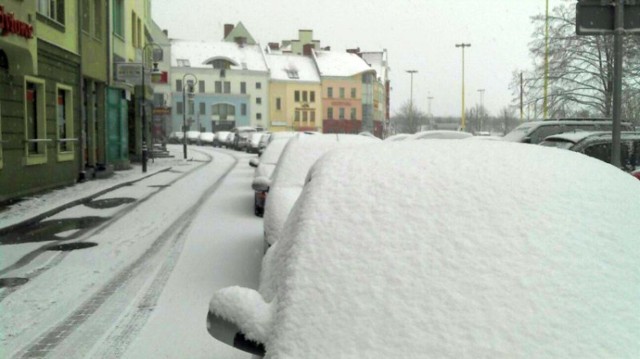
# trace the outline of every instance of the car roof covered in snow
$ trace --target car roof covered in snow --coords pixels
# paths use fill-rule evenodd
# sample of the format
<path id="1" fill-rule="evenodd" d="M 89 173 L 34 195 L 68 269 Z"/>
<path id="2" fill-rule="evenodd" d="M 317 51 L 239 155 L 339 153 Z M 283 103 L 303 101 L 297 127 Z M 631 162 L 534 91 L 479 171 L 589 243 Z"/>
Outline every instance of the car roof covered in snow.
<path id="1" fill-rule="evenodd" d="M 253 326 L 245 322 L 240 326 L 266 345 L 267 357 L 302 358 L 313 352 L 313 357 L 332 358 L 351 356 L 374 358 L 445 357 L 633 357 L 640 349 L 640 308 L 636 297 L 640 286 L 640 249 L 637 238 L 640 228 L 640 184 L 635 178 L 603 162 L 573 152 L 497 141 L 441 141 L 407 141 L 334 150 L 319 159 L 309 171 L 308 181 L 288 220 L 282 236 L 273 248 L 274 261 L 275 297 L 269 303 L 241 288 L 226 288 L 213 298 L 210 309 L 226 317 L 233 311 L 223 305 L 230 299 L 259 319 Z M 247 317 L 239 311 L 234 311 L 236 321 Z"/>

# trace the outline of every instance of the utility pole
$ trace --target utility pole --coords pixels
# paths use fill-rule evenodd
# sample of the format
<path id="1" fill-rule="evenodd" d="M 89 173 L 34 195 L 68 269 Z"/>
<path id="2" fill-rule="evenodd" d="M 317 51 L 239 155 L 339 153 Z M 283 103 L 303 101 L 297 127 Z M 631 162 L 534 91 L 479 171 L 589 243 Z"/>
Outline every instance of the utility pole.
<path id="1" fill-rule="evenodd" d="M 419 71 L 416 70 L 406 70 L 406 72 L 410 74 L 411 81 L 410 94 L 410 102 L 409 123 L 412 127 L 413 125 L 413 75 Z"/>
<path id="2" fill-rule="evenodd" d="M 465 57 L 464 56 L 464 51 L 465 47 L 469 47 L 472 45 L 470 44 L 462 43 L 454 45 L 458 48 L 458 47 L 462 48 L 462 101 L 461 122 L 461 131 L 464 131 L 466 127 L 465 118 L 465 90 L 464 61 Z"/>
<path id="3" fill-rule="evenodd" d="M 548 34 L 549 26 L 549 0 L 546 0 L 546 5 L 545 28 L 545 70 L 544 74 L 543 107 L 543 120 L 546 120 L 548 117 L 548 103 L 547 99 L 548 93 L 548 85 L 549 63 L 549 45 L 548 47 L 549 39 L 549 32 Z"/>

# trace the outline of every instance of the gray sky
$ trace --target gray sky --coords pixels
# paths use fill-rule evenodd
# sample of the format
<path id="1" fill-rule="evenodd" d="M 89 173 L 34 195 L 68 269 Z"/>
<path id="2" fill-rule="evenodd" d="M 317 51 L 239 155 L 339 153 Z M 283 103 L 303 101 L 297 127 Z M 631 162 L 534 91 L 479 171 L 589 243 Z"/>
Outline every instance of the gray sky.
<path id="1" fill-rule="evenodd" d="M 513 69 L 528 69 L 531 65 L 528 48 L 533 28 L 529 17 L 545 12 L 545 0 L 314 0 L 152 0 L 153 17 L 160 27 L 168 30 L 171 38 L 221 41 L 223 34 L 223 24 L 242 22 L 258 42 L 264 46 L 268 43 L 297 38 L 298 29 L 312 29 L 317 40 L 335 50 L 358 47 L 363 51 L 388 50 L 391 73 L 391 115 L 410 98 L 410 75 L 404 71 L 411 69 L 418 70 L 413 82 L 413 100 L 418 109 L 428 112 L 428 96 L 433 96 L 431 108 L 435 116 L 459 116 L 461 109 L 461 49 L 455 47 L 455 43 L 470 43 L 471 47 L 465 49 L 465 100 L 467 109 L 481 101 L 478 89 L 484 89 L 484 104 L 493 115 L 510 102 L 511 92 L 508 87 Z M 565 0 L 549 0 L 550 10 Z"/>

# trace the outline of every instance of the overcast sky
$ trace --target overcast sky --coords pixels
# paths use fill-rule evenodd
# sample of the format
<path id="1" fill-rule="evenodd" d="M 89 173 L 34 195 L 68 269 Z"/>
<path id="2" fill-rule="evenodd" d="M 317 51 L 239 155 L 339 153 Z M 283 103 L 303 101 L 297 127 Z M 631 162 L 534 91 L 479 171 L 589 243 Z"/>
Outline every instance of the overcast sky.
<path id="1" fill-rule="evenodd" d="M 171 38 L 221 41 L 224 24 L 242 22 L 260 44 L 298 38 L 298 29 L 312 29 L 315 39 L 335 50 L 359 47 L 363 51 L 378 51 L 387 48 L 391 70 L 391 115 L 410 98 L 411 88 L 410 76 L 405 70 L 418 70 L 413 79 L 413 100 L 415 105 L 426 113 L 428 109 L 428 97 L 432 95 L 431 110 L 435 116 L 459 116 L 461 110 L 462 60 L 461 49 L 454 47 L 456 43 L 470 43 L 471 47 L 465 49 L 465 101 L 468 108 L 480 102 L 480 89 L 484 89 L 484 103 L 492 116 L 509 103 L 512 95 L 508 87 L 513 70 L 529 68 L 531 63 L 528 48 L 533 28 L 529 17 L 545 12 L 545 0 L 273 0 L 152 0 L 154 20 L 162 28 L 168 30 Z M 567 0 L 549 0 L 550 9 Z"/>

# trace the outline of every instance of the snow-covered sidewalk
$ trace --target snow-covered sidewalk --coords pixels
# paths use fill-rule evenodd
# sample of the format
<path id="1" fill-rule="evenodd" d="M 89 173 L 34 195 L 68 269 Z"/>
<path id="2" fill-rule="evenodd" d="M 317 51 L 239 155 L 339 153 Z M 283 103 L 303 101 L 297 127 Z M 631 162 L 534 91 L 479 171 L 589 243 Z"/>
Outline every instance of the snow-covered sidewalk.
<path id="1" fill-rule="evenodd" d="M 174 166 L 182 164 L 186 161 L 204 159 L 204 156 L 195 151 L 189 151 L 187 160 L 183 159 L 182 147 L 178 145 L 168 145 L 167 149 L 174 158 L 158 158 L 148 161 L 147 172 L 143 174 L 140 164 L 132 164 L 131 170 L 117 171 L 110 178 L 92 180 L 28 197 L 12 205 L 0 209 L 0 230 L 35 218 L 39 218 L 68 205 L 100 194 L 128 183 L 134 182 L 147 177 L 152 176 L 170 169 Z"/>

